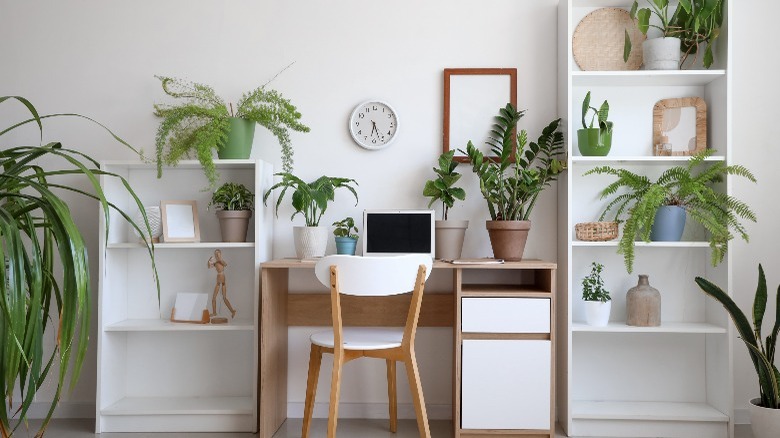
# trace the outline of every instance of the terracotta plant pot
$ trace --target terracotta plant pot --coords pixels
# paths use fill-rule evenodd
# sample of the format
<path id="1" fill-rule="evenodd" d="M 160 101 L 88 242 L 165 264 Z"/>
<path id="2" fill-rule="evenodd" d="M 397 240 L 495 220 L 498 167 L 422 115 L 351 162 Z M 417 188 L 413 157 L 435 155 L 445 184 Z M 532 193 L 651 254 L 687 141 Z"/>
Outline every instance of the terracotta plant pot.
<path id="1" fill-rule="evenodd" d="M 252 215 L 252 210 L 221 210 L 216 213 L 219 220 L 222 238 L 222 242 L 245 242 L 247 234 L 249 221 Z"/>
<path id="2" fill-rule="evenodd" d="M 435 253 L 436 259 L 443 260 L 453 260 L 461 258 L 462 249 L 466 230 L 470 221 L 464 220 L 457 221 L 455 220 L 437 220 L 435 223 Z"/>
<path id="3" fill-rule="evenodd" d="M 326 251 L 328 239 L 330 234 L 328 228 L 319 226 L 315 227 L 297 226 L 293 228 L 296 253 L 299 259 L 309 259 L 323 257 Z"/>
<path id="4" fill-rule="evenodd" d="M 527 239 L 528 233 L 531 227 L 531 221 L 491 221 L 486 221 L 486 227 L 488 231 L 493 251 L 494 258 L 510 261 L 520 261 L 523 255 Z"/>
<path id="5" fill-rule="evenodd" d="M 758 406 L 761 402 L 761 398 L 755 398 L 750 400 L 749 411 L 752 431 L 754 438 L 776 438 L 780 429 L 780 409 L 771 409 Z"/>

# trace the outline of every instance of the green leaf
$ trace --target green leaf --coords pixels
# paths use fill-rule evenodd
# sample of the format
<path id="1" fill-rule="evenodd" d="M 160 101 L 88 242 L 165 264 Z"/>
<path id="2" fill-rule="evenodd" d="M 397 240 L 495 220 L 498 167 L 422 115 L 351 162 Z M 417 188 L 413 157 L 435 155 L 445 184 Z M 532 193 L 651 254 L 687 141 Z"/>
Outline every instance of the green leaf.
<path id="1" fill-rule="evenodd" d="M 635 20 L 638 7 L 638 1 L 636 0 L 634 0 L 629 13 L 632 20 Z"/>
<path id="2" fill-rule="evenodd" d="M 650 25 L 651 10 L 647 8 L 643 8 L 638 11 L 637 14 L 638 23 L 638 27 L 641 32 L 646 35 Z"/>
<path id="3" fill-rule="evenodd" d="M 763 267 L 759 263 L 759 273 L 758 282 L 753 305 L 753 323 L 755 330 L 756 339 L 761 339 L 761 331 L 767 303 L 767 285 Z"/>
<path id="4" fill-rule="evenodd" d="M 632 43 L 629 34 L 627 30 L 625 30 L 624 45 L 624 51 L 623 55 L 624 63 L 627 63 L 628 60 L 632 49 Z"/>
<path id="5" fill-rule="evenodd" d="M 585 118 L 586 118 L 588 110 L 590 107 L 591 92 L 589 91 L 588 91 L 583 101 L 582 106 L 582 125 L 585 130 L 589 127 L 586 124 Z"/>

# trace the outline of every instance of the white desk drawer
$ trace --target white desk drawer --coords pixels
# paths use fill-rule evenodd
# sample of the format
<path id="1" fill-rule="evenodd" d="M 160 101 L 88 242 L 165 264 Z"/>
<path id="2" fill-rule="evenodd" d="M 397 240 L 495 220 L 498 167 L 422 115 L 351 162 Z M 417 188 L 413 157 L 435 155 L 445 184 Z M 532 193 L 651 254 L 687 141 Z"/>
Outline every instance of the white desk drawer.
<path id="1" fill-rule="evenodd" d="M 462 298 L 462 332 L 483 333 L 550 333 L 550 299 L 546 298 Z"/>

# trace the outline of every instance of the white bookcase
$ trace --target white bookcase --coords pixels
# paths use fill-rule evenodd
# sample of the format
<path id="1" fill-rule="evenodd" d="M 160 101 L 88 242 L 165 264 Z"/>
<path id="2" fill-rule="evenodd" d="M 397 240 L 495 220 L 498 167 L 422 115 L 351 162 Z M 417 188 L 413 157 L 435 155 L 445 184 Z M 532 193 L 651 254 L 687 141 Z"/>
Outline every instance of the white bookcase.
<path id="1" fill-rule="evenodd" d="M 572 56 L 572 35 L 581 18 L 600 7 L 630 8 L 632 0 L 562 0 L 559 5 L 558 42 L 559 113 L 564 117 L 567 133 L 569 170 L 559 181 L 558 318 L 557 419 L 568 436 L 631 437 L 733 437 L 732 344 L 731 328 L 721 306 L 705 296 L 694 283 L 694 277 L 703 276 L 731 290 L 731 261 L 729 256 L 715 269 L 710 264 L 710 252 L 705 233 L 688 222 L 682 242 L 637 243 L 634 274 L 626 274 L 622 256 L 617 254 L 617 242 L 579 242 L 574 235 L 575 223 L 596 221 L 606 203 L 599 199 L 599 192 L 614 178 L 583 173 L 601 164 L 625 168 L 654 177 L 671 166 L 683 164 L 687 157 L 652 157 L 652 107 L 659 99 L 694 96 L 702 97 L 708 105 L 708 147 L 718 150 L 709 160 L 732 162 L 730 76 L 728 51 L 731 43 L 727 25 L 732 6 L 725 4 L 726 21 L 715 54 L 715 63 L 710 70 L 658 71 L 580 71 Z M 577 149 L 576 130 L 580 127 L 581 103 L 586 93 L 592 91 L 592 105 L 597 107 L 606 99 L 610 102 L 610 118 L 615 124 L 612 149 L 608 157 L 582 157 Z M 637 284 L 637 274 L 647 274 L 662 296 L 662 325 L 653 329 L 626 326 L 625 292 Z M 605 265 L 604 280 L 613 300 L 610 324 L 604 328 L 587 326 L 581 296 L 581 279 L 588 274 L 593 260 Z M 732 184 L 728 179 L 722 189 L 730 193 Z"/>
<path id="2" fill-rule="evenodd" d="M 102 169 L 125 177 L 146 207 L 164 200 L 196 200 L 201 233 L 201 243 L 161 243 L 154 246 L 160 286 L 159 304 L 148 252 L 133 233 L 128 223 L 115 211 L 110 212 L 110 229 L 107 235 L 102 213 L 98 232 L 100 236 L 98 318 L 98 353 L 96 416 L 96 432 L 252 432 L 257 430 L 259 264 L 271 259 L 273 209 L 262 205 L 262 194 L 271 186 L 273 169 L 270 164 L 253 160 L 221 160 L 216 163 L 222 181 L 241 182 L 256 194 L 256 209 L 246 243 L 222 243 L 216 215 L 207 209 L 211 194 L 200 163 L 186 160 L 175 167 L 165 168 L 161 179 L 157 179 L 155 164 L 121 161 L 103 162 Z M 216 277 L 214 269 L 207 269 L 207 261 L 216 249 L 221 249 L 228 266 L 225 271 L 230 301 L 238 312 L 235 319 L 224 325 L 177 324 L 169 321 L 176 294 L 180 292 L 209 293 L 209 308 Z M 117 179 L 101 177 L 101 184 L 107 198 L 132 216 L 137 212 L 137 208 Z"/>

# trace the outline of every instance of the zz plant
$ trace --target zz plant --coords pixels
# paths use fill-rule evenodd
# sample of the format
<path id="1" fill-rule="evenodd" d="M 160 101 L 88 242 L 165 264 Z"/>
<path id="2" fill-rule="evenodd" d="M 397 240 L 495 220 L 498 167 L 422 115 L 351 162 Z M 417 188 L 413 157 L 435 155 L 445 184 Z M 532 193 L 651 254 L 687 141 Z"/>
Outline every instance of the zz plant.
<path id="1" fill-rule="evenodd" d="M 275 210 L 278 216 L 278 209 L 287 191 L 292 188 L 292 205 L 295 210 L 290 219 L 294 219 L 296 215 L 301 214 L 305 219 L 306 226 L 311 227 L 319 226 L 319 222 L 327 208 L 329 203 L 335 199 L 335 190 L 341 188 L 347 189 L 354 195 L 357 206 L 358 198 L 356 190 L 351 184 L 359 185 L 354 179 L 323 176 L 312 182 L 308 183 L 290 173 L 284 172 L 275 174 L 283 179 L 271 187 L 265 194 L 263 200 L 265 204 L 272 191 L 278 188 L 282 189 L 275 206 Z"/>
<path id="2" fill-rule="evenodd" d="M 441 154 L 438 160 L 438 168 L 434 167 L 433 170 L 437 175 L 436 179 L 426 181 L 423 191 L 423 195 L 431 198 L 427 208 L 429 208 L 437 201 L 442 201 L 442 219 L 447 221 L 449 209 L 453 207 L 455 200 L 465 200 L 466 194 L 465 189 L 458 187 L 454 187 L 462 175 L 455 171 L 459 163 L 453 160 L 455 149 Z"/>

